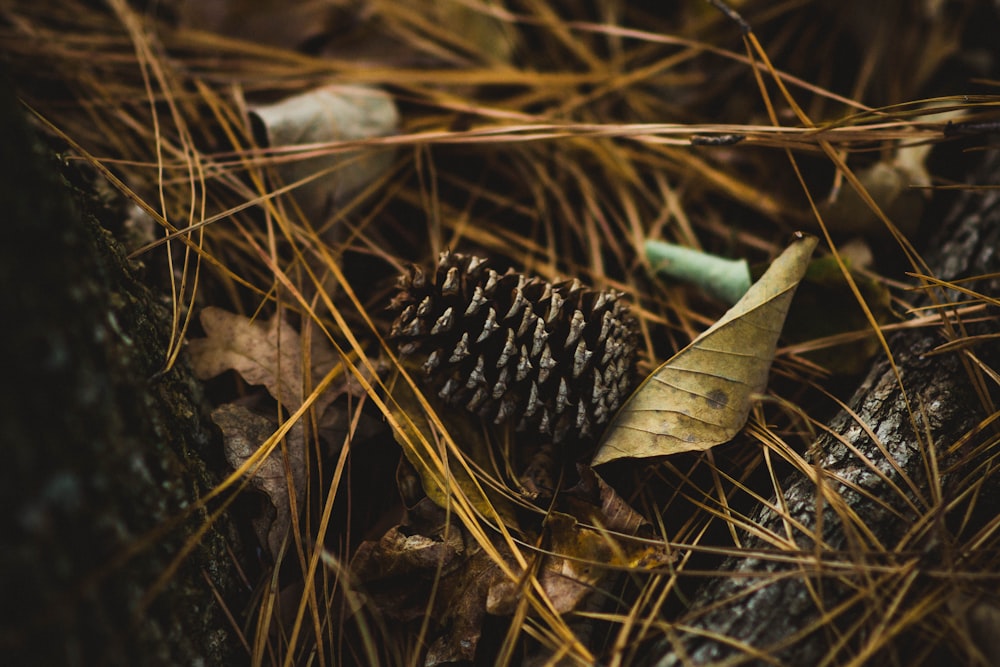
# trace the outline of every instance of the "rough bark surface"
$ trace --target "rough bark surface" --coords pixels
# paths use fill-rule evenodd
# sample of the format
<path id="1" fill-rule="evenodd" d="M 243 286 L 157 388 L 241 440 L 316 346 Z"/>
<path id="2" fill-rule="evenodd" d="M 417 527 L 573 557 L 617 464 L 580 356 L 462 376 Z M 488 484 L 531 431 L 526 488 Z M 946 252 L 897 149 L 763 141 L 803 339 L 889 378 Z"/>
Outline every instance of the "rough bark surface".
<path id="1" fill-rule="evenodd" d="M 148 591 L 204 518 L 203 512 L 153 540 L 147 548 L 127 559 L 118 558 L 140 538 L 189 506 L 214 482 L 207 466 L 214 444 L 200 402 L 200 388 L 183 364 L 160 376 L 169 324 L 163 307 L 133 276 L 128 262 L 110 235 L 74 200 L 52 157 L 42 148 L 9 90 L 0 82 L 0 166 L 0 196 L 4 209 L 4 241 L 0 246 L 0 300 L 3 314 L 0 398 L 0 506 L 0 591 L 0 650 L 7 665 L 165 665 L 232 664 L 236 637 L 213 592 L 232 603 L 239 589 L 224 533 L 211 529 L 159 595 L 146 605 Z"/>
<path id="2" fill-rule="evenodd" d="M 671 637 L 660 641 L 646 654 L 649 662 L 661 666 L 716 663 L 804 665 L 841 664 L 858 655 L 859 633 L 838 634 L 824 618 L 837 617 L 833 627 L 848 628 L 866 611 L 851 598 L 878 579 L 871 567 L 913 563 L 918 580 L 922 570 L 946 569 L 947 544 L 961 542 L 954 530 L 967 534 L 974 529 L 977 517 L 956 530 L 954 517 L 942 509 L 975 482 L 982 482 L 979 502 L 985 513 L 978 522 L 994 519 L 1000 491 L 1000 475 L 982 477 L 983 461 L 996 456 L 997 436 L 990 428 L 974 435 L 957 455 L 945 456 L 946 447 L 971 431 L 988 415 L 974 389 L 961 352 L 927 357 L 924 353 L 945 341 L 938 328 L 909 330 L 889 339 L 900 375 L 899 379 L 886 360 L 878 361 L 848 404 L 857 417 L 843 410 L 828 424 L 829 432 L 820 436 L 810 450 L 811 463 L 821 470 L 828 486 L 853 512 L 853 518 L 826 505 L 818 513 L 816 484 L 799 473 L 783 481 L 783 504 L 802 528 L 793 534 L 804 555 L 800 563 L 754 556 L 730 558 L 720 568 L 720 576 L 705 585 Z M 937 277 L 950 280 L 1000 271 L 1000 189 L 965 192 L 951 212 L 927 260 Z M 753 522 L 775 535 L 786 535 L 787 520 L 771 509 L 762 506 L 753 515 Z M 992 153 L 973 183 L 1000 183 L 1000 153 Z M 934 499 L 928 472 L 928 442 L 939 457 L 941 500 Z M 988 342 L 972 349 L 991 368 L 1000 369 L 1000 345 Z M 749 536 L 745 543 L 747 554 L 774 552 L 773 545 Z M 998 295 L 999 279 L 964 284 L 987 295 Z M 996 312 L 990 322 L 969 326 L 969 333 L 997 333 Z M 913 530 L 930 515 L 939 527 Z M 810 576 L 798 576 L 794 568 L 809 564 Z M 884 450 L 869 436 L 868 426 Z M 822 548 L 817 545 L 816 534 L 822 534 Z M 852 566 L 837 570 L 833 562 Z M 897 592 L 885 590 L 886 601 Z"/>

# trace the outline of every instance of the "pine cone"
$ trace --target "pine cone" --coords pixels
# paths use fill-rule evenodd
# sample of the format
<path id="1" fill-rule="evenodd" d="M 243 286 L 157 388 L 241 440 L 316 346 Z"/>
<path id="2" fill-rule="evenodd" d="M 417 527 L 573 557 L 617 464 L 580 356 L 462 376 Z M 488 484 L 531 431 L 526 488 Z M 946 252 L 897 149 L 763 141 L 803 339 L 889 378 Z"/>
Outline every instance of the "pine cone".
<path id="1" fill-rule="evenodd" d="M 634 378 L 636 326 L 618 292 L 590 290 L 574 279 L 553 284 L 510 271 L 500 274 L 490 267 L 490 261 L 474 256 L 444 252 L 432 277 L 416 266 L 400 278 L 400 291 L 389 308 L 399 311 L 390 332 L 402 356 L 413 356 L 421 363 L 429 386 L 448 403 L 462 406 L 497 424 L 517 419 L 517 430 L 534 429 L 558 442 L 568 438 L 584 439 L 597 433 L 599 426 L 607 422 L 626 396 Z"/>

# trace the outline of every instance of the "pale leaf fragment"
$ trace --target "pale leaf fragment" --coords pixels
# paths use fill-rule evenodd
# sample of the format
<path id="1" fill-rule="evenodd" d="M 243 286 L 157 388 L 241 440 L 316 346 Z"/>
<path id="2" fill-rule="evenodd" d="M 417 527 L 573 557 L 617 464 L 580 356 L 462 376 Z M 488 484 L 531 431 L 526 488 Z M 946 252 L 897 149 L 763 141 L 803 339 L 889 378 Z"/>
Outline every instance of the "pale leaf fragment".
<path id="1" fill-rule="evenodd" d="M 755 395 L 764 390 L 777 342 L 794 292 L 805 271 L 817 241 L 815 237 L 801 235 L 776 259 L 768 270 L 720 320 L 651 374 L 623 405 L 607 430 L 591 464 L 597 465 L 625 457 L 643 458 L 692 451 L 702 451 L 728 441 L 744 426 Z"/>
<path id="2" fill-rule="evenodd" d="M 342 150 L 335 144 L 381 137 L 397 133 L 399 117 L 393 98 L 381 89 L 365 86 L 327 85 L 271 104 L 251 108 L 249 116 L 257 142 L 265 147 L 279 149 L 300 146 L 310 152 L 299 159 L 280 162 L 274 166 L 286 185 L 301 182 L 293 191 L 307 218 L 314 220 L 324 220 L 337 208 L 349 202 L 352 197 L 387 172 L 394 161 L 394 149 L 375 146 Z"/>

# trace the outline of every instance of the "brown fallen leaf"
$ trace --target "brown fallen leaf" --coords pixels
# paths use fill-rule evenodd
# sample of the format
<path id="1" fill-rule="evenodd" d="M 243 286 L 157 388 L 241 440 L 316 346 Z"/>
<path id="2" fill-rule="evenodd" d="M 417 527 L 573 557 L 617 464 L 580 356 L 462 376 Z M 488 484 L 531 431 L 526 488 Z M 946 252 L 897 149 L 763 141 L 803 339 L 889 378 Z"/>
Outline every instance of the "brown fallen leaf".
<path id="1" fill-rule="evenodd" d="M 207 380 L 229 370 L 236 370 L 248 384 L 264 386 L 271 395 L 290 411 L 298 409 L 303 404 L 304 392 L 302 347 L 300 335 L 277 314 L 264 324 L 213 306 L 201 311 L 200 320 L 207 337 L 189 341 L 188 349 L 195 374 L 200 380 Z M 319 413 L 325 406 L 321 404 L 316 406 Z"/>
<path id="2" fill-rule="evenodd" d="M 434 621 L 428 629 L 429 646 L 424 664 L 429 667 L 474 659 L 486 613 L 485 601 L 490 584 L 503 576 L 501 570 L 448 514 L 429 498 L 425 497 L 407 512 L 403 522 L 389 530 L 381 539 L 362 543 L 351 562 L 351 571 L 365 587 L 367 600 L 385 619 L 398 623 L 420 626 L 427 616 Z"/>
<path id="3" fill-rule="evenodd" d="M 252 524 L 259 541 L 275 559 L 290 528 L 293 503 L 288 484 L 289 475 L 294 483 L 295 494 L 294 507 L 301 508 L 304 499 L 306 474 L 303 448 L 305 444 L 300 424 L 295 424 L 286 438 L 287 456 L 283 455 L 282 448 L 276 448 L 260 466 L 250 480 L 250 484 L 268 497 L 273 509 L 253 519 Z M 226 461 L 235 469 L 243 465 L 274 432 L 276 427 L 273 421 L 237 404 L 223 404 L 212 412 L 212 419 L 223 433 Z"/>
<path id="4" fill-rule="evenodd" d="M 188 351 L 196 377 L 206 380 L 233 369 L 250 385 L 261 385 L 290 412 L 298 411 L 307 396 L 305 390 L 315 388 L 341 361 L 331 344 L 323 337 L 310 335 L 308 358 L 305 352 L 302 336 L 277 314 L 265 323 L 215 307 L 206 307 L 199 316 L 207 337 L 189 341 Z M 346 370 L 343 376 L 315 399 L 311 407 L 321 417 L 329 405 L 346 392 L 361 396 L 364 392 L 360 384 Z M 308 359 L 308 374 L 302 371 Z"/>
<path id="5" fill-rule="evenodd" d="M 572 515 L 553 511 L 546 518 L 544 530 L 548 548 L 535 575 L 556 612 L 564 614 L 580 608 L 586 599 L 621 568 L 633 568 L 644 569 L 663 565 L 674 559 L 666 544 L 654 541 L 621 539 L 606 532 L 583 525 Z M 515 582 L 501 576 L 490 586 L 486 604 L 487 611 L 494 615 L 512 615 L 520 601 L 526 581 Z"/>
<path id="6" fill-rule="evenodd" d="M 598 525 L 607 530 L 632 536 L 646 536 L 653 531 L 649 521 L 633 508 L 609 485 L 589 466 L 577 463 L 579 482 L 565 491 L 559 498 L 559 509 L 571 515 L 581 522 Z"/>
<path id="7" fill-rule="evenodd" d="M 368 541 L 361 544 L 352 561 L 352 570 L 362 581 L 373 582 L 401 576 L 407 576 L 427 570 L 439 568 L 446 573 L 452 565 L 465 555 L 465 543 L 463 534 L 456 525 L 447 522 L 445 512 L 439 508 L 430 506 L 430 500 L 425 498 L 408 512 L 405 523 L 390 528 L 377 542 Z"/>
<path id="8" fill-rule="evenodd" d="M 805 271 L 817 242 L 815 237 L 800 235 L 773 263 L 768 270 L 720 320 L 651 374 L 626 401 L 608 427 L 592 461 L 594 466 L 628 456 L 638 458 L 660 456 L 688 451 L 701 451 L 728 441 L 744 426 L 755 396 L 765 388 L 779 335 L 794 292 Z"/>
<path id="9" fill-rule="evenodd" d="M 250 385 L 260 385 L 290 413 L 297 411 L 303 404 L 307 389 L 317 386 L 341 362 L 327 339 L 309 336 L 309 354 L 306 358 L 302 336 L 277 315 L 263 324 L 218 308 L 208 307 L 201 312 L 201 321 L 207 336 L 189 341 L 189 352 L 194 372 L 199 379 L 208 379 L 233 369 Z M 307 480 L 306 441 L 303 423 L 295 423 L 286 435 L 284 450 L 276 448 L 250 481 L 253 486 L 267 495 L 274 510 L 254 519 L 255 529 L 263 546 L 275 558 L 290 524 L 292 513 L 302 510 Z M 222 432 L 225 456 L 234 469 L 240 467 L 278 428 L 278 422 L 253 413 L 238 404 L 221 405 L 211 416 Z M 348 391 L 359 396 L 365 393 L 351 375 L 346 372 L 313 400 L 312 407 L 317 415 L 320 436 L 341 433 L 336 429 L 337 415 L 330 409 L 335 400 Z M 336 447 L 343 442 L 342 438 L 329 444 Z M 295 489 L 293 502 L 289 480 Z M 302 371 L 308 360 L 307 372 Z"/>
<path id="10" fill-rule="evenodd" d="M 420 626 L 428 617 L 434 621 L 427 630 L 429 645 L 424 664 L 430 667 L 462 661 L 474 661 L 486 616 L 511 616 L 523 602 L 524 591 L 531 586 L 506 542 L 494 534 L 490 546 L 516 575 L 512 580 L 480 544 L 473 540 L 464 526 L 448 521 L 449 514 L 426 496 L 411 509 L 402 524 L 389 530 L 380 540 L 363 543 L 352 560 L 351 569 L 368 591 L 368 601 L 387 619 Z M 546 545 L 545 552 L 526 553 L 530 568 L 555 611 L 563 614 L 578 609 L 621 568 L 645 568 L 661 566 L 673 559 L 666 545 L 652 540 L 629 539 L 587 526 L 573 516 L 562 512 L 549 512 L 539 540 Z M 595 475 L 587 478 L 586 502 L 577 502 L 590 521 L 611 531 L 637 531 L 645 522 Z M 533 543 L 539 536 L 529 535 L 526 540 Z"/>

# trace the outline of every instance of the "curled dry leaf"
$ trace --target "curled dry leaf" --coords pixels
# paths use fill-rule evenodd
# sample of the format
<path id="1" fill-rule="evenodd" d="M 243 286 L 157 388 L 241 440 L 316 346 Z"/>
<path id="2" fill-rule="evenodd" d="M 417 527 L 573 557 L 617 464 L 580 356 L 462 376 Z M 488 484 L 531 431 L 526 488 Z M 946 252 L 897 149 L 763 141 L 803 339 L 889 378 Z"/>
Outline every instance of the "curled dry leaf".
<path id="1" fill-rule="evenodd" d="M 559 497 L 559 508 L 582 522 L 599 526 L 605 530 L 632 536 L 644 535 L 651 532 L 651 526 L 646 518 L 633 508 L 590 467 L 583 464 L 576 464 L 580 480 Z"/>
<path id="2" fill-rule="evenodd" d="M 509 616 L 516 611 L 530 582 L 521 573 L 508 544 L 494 535 L 490 545 L 519 577 L 512 581 L 481 545 L 475 542 L 462 525 L 448 522 L 449 514 L 426 497 L 408 512 L 404 523 L 389 530 L 381 540 L 362 544 L 350 565 L 353 572 L 369 591 L 368 599 L 387 619 L 420 625 L 428 615 L 436 622 L 428 629 L 430 643 L 424 664 L 430 667 L 462 661 L 474 661 L 486 615 Z M 586 598 L 598 588 L 617 567 L 648 568 L 666 563 L 671 558 L 664 545 L 649 541 L 617 539 L 604 532 L 585 527 L 569 514 L 552 512 L 543 529 L 548 553 L 530 565 L 553 607 L 562 614 L 579 608 Z M 427 607 L 433 591 L 432 608 Z M 526 552 L 529 562 L 536 560 Z"/>
<path id="3" fill-rule="evenodd" d="M 623 405 L 607 430 L 591 464 L 597 465 L 625 457 L 653 457 L 689 451 L 701 451 L 728 441 L 744 426 L 755 395 L 764 390 L 778 339 L 794 292 L 806 269 L 817 242 L 815 237 L 800 235 L 773 263 L 768 270 L 720 320 L 651 374 Z"/>
<path id="4" fill-rule="evenodd" d="M 281 148 L 318 144 L 310 149 L 314 157 L 279 162 L 275 168 L 286 185 L 312 178 L 294 189 L 295 197 L 307 218 L 318 221 L 327 219 L 335 207 L 345 204 L 356 194 L 388 171 L 394 159 L 394 150 L 383 147 L 370 147 L 339 150 L 329 145 L 339 142 L 364 140 L 394 134 L 398 129 L 399 116 L 393 99 L 385 92 L 375 88 L 362 86 L 330 85 L 288 98 L 271 105 L 258 106 L 250 110 L 250 119 L 256 140 L 262 147 Z"/>
<path id="5" fill-rule="evenodd" d="M 250 480 L 252 486 L 267 495 L 274 509 L 253 519 L 253 527 L 260 542 L 275 559 L 291 524 L 292 496 L 288 479 L 293 480 L 295 508 L 301 507 L 305 491 L 304 482 L 306 475 L 304 455 L 295 449 L 304 445 L 300 424 L 295 424 L 286 440 L 288 456 L 284 456 L 281 447 L 276 448 L 260 466 Z M 271 420 L 259 415 L 240 405 L 224 404 L 212 411 L 212 419 L 223 433 L 227 463 L 235 469 L 243 465 L 274 432 L 276 426 Z"/>
<path id="6" fill-rule="evenodd" d="M 362 543 L 351 562 L 351 570 L 368 591 L 368 601 L 384 618 L 399 623 L 421 624 L 428 614 L 436 623 L 428 629 L 430 645 L 424 664 L 430 666 L 473 660 L 486 613 L 485 601 L 489 584 L 503 575 L 500 570 L 449 514 L 426 496 L 407 512 L 403 523 L 390 529 L 380 540 Z"/>
<path id="7" fill-rule="evenodd" d="M 300 335 L 277 314 L 264 324 L 216 307 L 207 307 L 201 312 L 200 320 L 207 336 L 189 341 L 189 352 L 196 376 L 204 381 L 229 370 L 236 370 L 248 384 L 261 385 L 289 411 L 297 410 L 304 401 L 303 349 Z M 335 360 L 328 346 L 316 340 L 310 352 L 312 378 L 320 378 L 333 367 Z M 319 413 L 337 397 L 334 391 L 318 397 L 314 406 Z"/>
<path id="8" fill-rule="evenodd" d="M 448 571 L 456 560 L 465 555 L 465 543 L 463 534 L 455 525 L 447 523 L 445 513 L 425 497 L 408 513 L 406 522 L 389 529 L 377 542 L 368 541 L 361 544 L 352 561 L 352 570 L 362 581 L 371 582 L 401 576 L 407 576 L 437 568 Z"/>
<path id="9" fill-rule="evenodd" d="M 306 397 L 306 374 L 303 370 L 308 358 L 309 387 L 314 387 L 340 363 L 335 352 L 326 340 L 318 337 L 311 338 L 308 357 L 305 353 L 302 336 L 277 315 L 263 323 L 210 306 L 201 312 L 201 322 L 208 336 L 190 341 L 189 351 L 195 375 L 203 381 L 233 369 L 249 384 L 260 385 L 289 412 L 299 410 Z M 289 526 L 293 507 L 289 481 L 294 485 L 294 512 L 301 511 L 306 483 L 306 441 L 302 423 L 297 423 L 287 432 L 284 449 L 276 449 L 251 480 L 253 486 L 268 496 L 275 511 L 254 521 L 258 536 L 274 558 Z M 277 423 L 237 405 L 223 405 L 213 412 L 213 419 L 222 431 L 226 459 L 235 469 L 241 466 L 277 429 Z M 318 395 L 312 404 L 321 425 L 331 420 L 330 407 L 338 397 L 349 391 L 360 394 L 360 388 L 346 372 L 339 382 Z"/>

